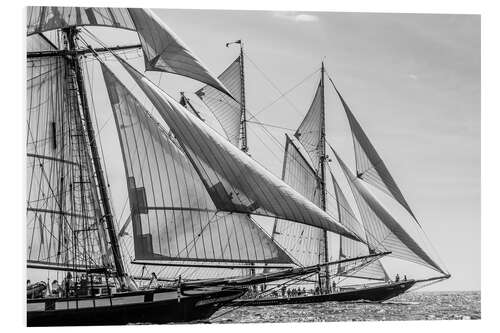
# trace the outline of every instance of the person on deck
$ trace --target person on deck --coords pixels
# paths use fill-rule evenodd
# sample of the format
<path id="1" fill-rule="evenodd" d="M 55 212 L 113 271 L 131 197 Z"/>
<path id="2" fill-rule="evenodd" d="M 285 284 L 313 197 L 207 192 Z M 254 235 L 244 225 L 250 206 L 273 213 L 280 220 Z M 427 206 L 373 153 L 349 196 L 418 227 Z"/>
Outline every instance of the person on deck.
<path id="1" fill-rule="evenodd" d="M 397 275 L 396 273 L 395 282 L 399 282 L 400 281 L 400 277 L 398 273 Z"/>
<path id="2" fill-rule="evenodd" d="M 404 277 L 404 281 L 407 281 L 407 278 L 405 274 Z"/>
<path id="3" fill-rule="evenodd" d="M 70 272 L 69 271 L 66 277 L 63 281 L 64 294 L 67 298 L 68 297 L 73 294 L 72 290 L 74 286 L 73 279 L 72 281 L 72 276 Z"/>
<path id="4" fill-rule="evenodd" d="M 336 282 L 334 281 L 332 281 L 332 292 L 335 292 L 336 290 Z"/>

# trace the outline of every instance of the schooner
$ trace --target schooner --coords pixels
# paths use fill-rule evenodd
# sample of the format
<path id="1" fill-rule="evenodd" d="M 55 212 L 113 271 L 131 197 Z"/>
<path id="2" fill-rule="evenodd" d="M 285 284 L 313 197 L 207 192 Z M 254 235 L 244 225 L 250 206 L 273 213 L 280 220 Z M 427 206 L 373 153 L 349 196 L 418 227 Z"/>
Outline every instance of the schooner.
<path id="1" fill-rule="evenodd" d="M 320 79 L 308 111 L 296 131 L 291 136 L 285 133 L 285 140 L 282 179 L 321 209 L 332 213 L 343 226 L 367 239 L 365 243 L 356 241 L 343 236 L 337 236 L 325 229 L 303 224 L 293 223 L 277 218 L 272 229 L 272 240 L 282 247 L 298 265 L 311 265 L 379 253 L 390 253 L 389 257 L 416 264 L 439 274 L 412 279 L 391 280 L 382 262 L 383 259 L 373 258 L 354 265 L 350 262 L 333 266 L 325 265 L 312 281 L 319 291 L 314 295 L 295 297 L 266 297 L 265 293 L 254 299 L 236 300 L 232 305 L 269 305 L 287 303 L 366 300 L 383 301 L 405 292 L 417 284 L 420 288 L 429 283 L 434 283 L 447 279 L 451 276 L 428 250 L 424 248 L 384 206 L 374 193 L 378 191 L 402 207 L 417 226 L 417 234 L 425 235 L 419 222 L 392 176 L 327 72 L 322 62 L 320 70 Z M 227 86 L 232 88 L 233 95 L 241 96 L 241 100 L 235 101 L 208 85 L 194 93 L 202 100 L 218 121 L 230 142 L 247 152 L 246 115 L 244 99 L 244 55 L 242 41 L 233 42 L 240 44 L 240 55 L 217 78 Z M 325 83 L 330 83 L 344 110 L 351 130 L 356 166 L 355 176 L 327 141 L 325 129 L 326 118 L 325 93 Z M 337 167 L 349 186 L 343 190 L 334 175 L 327 152 L 328 144 L 337 161 Z M 343 191 L 348 191 L 354 199 L 356 213 Z M 338 252 L 338 257 L 334 257 L 334 252 Z M 328 198 L 333 202 L 327 205 Z M 287 286 L 294 286 L 289 283 L 283 283 Z M 338 244 L 336 251 L 331 250 Z M 329 182 L 331 190 L 327 191 Z M 355 282 L 349 285 L 345 282 Z"/>
<path id="2" fill-rule="evenodd" d="M 151 11 L 142 9 L 64 7 L 28 7 L 27 14 L 27 274 L 36 270 L 63 272 L 67 275 L 60 285 L 58 280 L 28 284 L 27 319 L 29 326 L 119 324 L 134 322 L 162 323 L 206 319 L 224 304 L 241 296 L 246 290 L 241 286 L 313 274 L 332 264 L 327 262 L 304 265 L 298 263 L 253 221 L 252 215 L 272 217 L 325 230 L 357 242 L 366 242 L 365 238 L 316 205 L 298 191 L 275 176 L 246 154 L 246 147 L 237 147 L 212 129 L 185 103 L 181 105 L 119 55 L 125 51 L 141 49 L 146 70 L 177 74 L 201 82 L 242 108 L 244 100 L 212 74 L 170 28 Z M 132 233 L 133 259 L 128 261 L 124 253 L 127 225 L 118 230 L 108 183 L 108 175 L 103 164 L 107 158 L 99 145 L 99 128 L 95 122 L 95 112 L 105 112 L 104 107 L 94 106 L 88 76 L 83 65 L 88 57 L 100 64 L 115 124 L 125 172 Z M 200 273 L 197 279 L 187 281 L 180 276 L 172 276 L 170 285 L 140 287 L 133 266 L 190 266 Z M 101 42 L 86 26 L 98 26 L 137 32 L 139 44 L 111 47 Z M 131 90 L 105 62 L 104 54 L 116 59 L 160 116 L 156 118 Z M 233 269 L 255 268 L 259 264 L 280 270 L 245 276 L 235 275 Z M 385 253 L 376 253 L 334 261 L 338 264 L 378 258 Z M 223 278 L 215 279 L 204 275 L 207 268 L 227 269 Z M 98 41 L 99 46 L 91 45 L 88 40 Z"/>

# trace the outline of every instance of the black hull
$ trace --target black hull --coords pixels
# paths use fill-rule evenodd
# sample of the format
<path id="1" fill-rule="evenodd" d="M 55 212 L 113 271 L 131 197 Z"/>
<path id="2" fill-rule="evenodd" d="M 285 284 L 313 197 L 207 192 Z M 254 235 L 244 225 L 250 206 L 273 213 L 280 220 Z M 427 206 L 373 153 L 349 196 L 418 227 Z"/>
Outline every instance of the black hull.
<path id="1" fill-rule="evenodd" d="M 161 294 L 158 292 L 150 293 L 138 292 L 126 294 L 121 298 L 132 297 L 140 297 L 144 295 L 144 301 L 127 304 L 120 304 L 109 306 L 92 307 L 72 309 L 34 311 L 28 311 L 27 318 L 27 326 L 73 326 L 106 325 L 121 325 L 137 323 L 163 324 L 167 323 L 188 322 L 208 319 L 214 313 L 222 306 L 242 295 L 244 290 L 234 288 L 215 291 L 198 290 L 182 293 L 182 297 L 169 297 L 169 299 L 154 301 L 146 301 L 153 298 L 150 294 Z M 85 300 L 92 302 L 92 297 Z"/>
<path id="2" fill-rule="evenodd" d="M 320 295 L 302 296 L 283 298 L 273 298 L 251 299 L 236 300 L 231 302 L 229 306 L 263 306 L 289 304 L 315 303 L 328 302 L 368 301 L 381 302 L 397 296 L 405 292 L 415 284 L 416 280 L 409 280 L 400 282 L 371 287 L 361 288 L 353 290 L 341 291 L 333 293 Z"/>

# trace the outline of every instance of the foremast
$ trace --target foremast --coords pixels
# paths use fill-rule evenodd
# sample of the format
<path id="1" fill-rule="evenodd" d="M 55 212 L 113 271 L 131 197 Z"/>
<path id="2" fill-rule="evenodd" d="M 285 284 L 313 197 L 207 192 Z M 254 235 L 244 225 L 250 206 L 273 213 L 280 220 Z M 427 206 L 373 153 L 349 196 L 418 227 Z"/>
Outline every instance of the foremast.
<path id="1" fill-rule="evenodd" d="M 99 154 L 88 104 L 79 55 L 77 51 L 76 42 L 79 30 L 75 27 L 69 27 L 62 30 L 67 39 L 69 55 L 69 63 L 71 68 L 74 72 L 77 83 L 78 93 L 80 98 L 82 118 L 85 124 L 86 132 L 88 138 L 92 164 L 94 170 L 96 183 L 99 193 L 103 213 L 102 215 L 108 231 L 108 235 L 117 277 L 121 284 L 125 283 L 125 271 L 121 255 L 113 219 L 109 196 Z"/>

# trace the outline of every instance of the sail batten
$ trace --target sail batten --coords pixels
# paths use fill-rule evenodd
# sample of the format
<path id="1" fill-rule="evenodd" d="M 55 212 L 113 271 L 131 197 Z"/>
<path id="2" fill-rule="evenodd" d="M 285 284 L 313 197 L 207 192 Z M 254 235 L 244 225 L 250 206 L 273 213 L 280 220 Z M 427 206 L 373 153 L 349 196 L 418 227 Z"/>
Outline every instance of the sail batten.
<path id="1" fill-rule="evenodd" d="M 245 214 L 220 212 L 214 204 L 195 169 L 175 138 L 159 125 L 145 108 L 103 63 L 102 69 L 113 111 L 120 141 L 127 179 L 134 241 L 135 258 L 141 260 L 173 261 L 290 263 L 291 259 Z"/>
<path id="2" fill-rule="evenodd" d="M 185 109 L 169 96 L 120 58 L 118 58 L 129 73 L 151 101 L 183 147 L 184 151 L 203 173 L 199 173 L 200 177 L 205 178 L 207 189 L 214 203 L 219 210 L 249 214 L 258 214 L 282 218 L 289 220 L 320 227 L 356 239 L 360 239 L 338 223 L 330 216 L 276 177 L 244 153 L 223 138 L 207 125 Z"/>

